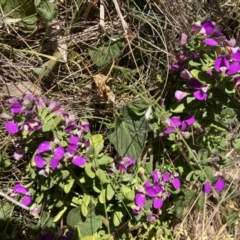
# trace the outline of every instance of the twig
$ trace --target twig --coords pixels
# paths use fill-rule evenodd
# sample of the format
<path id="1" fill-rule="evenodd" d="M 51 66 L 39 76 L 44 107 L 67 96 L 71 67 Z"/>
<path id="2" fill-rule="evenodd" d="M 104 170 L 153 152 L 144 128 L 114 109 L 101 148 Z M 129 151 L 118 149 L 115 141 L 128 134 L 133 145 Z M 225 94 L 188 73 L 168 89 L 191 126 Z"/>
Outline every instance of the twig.
<path id="1" fill-rule="evenodd" d="M 16 205 L 24 209 L 29 211 L 29 207 L 26 206 L 22 204 L 13 198 L 4 193 L 0 191 L 0 196 L 4 197 L 6 199 Z"/>

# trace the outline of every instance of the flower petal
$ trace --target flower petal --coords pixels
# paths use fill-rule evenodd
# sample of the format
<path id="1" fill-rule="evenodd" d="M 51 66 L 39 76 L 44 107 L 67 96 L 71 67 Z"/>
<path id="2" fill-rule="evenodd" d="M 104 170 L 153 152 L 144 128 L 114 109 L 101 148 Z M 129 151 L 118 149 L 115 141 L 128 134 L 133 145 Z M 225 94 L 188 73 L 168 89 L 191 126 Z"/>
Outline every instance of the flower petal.
<path id="1" fill-rule="evenodd" d="M 223 67 L 227 69 L 229 68 L 229 62 L 225 56 L 220 56 L 215 60 L 214 65 L 214 67 L 217 72 L 220 72 Z"/>
<path id="2" fill-rule="evenodd" d="M 153 207 L 156 209 L 160 209 L 161 208 L 163 204 L 163 200 L 160 198 L 155 198 L 153 201 Z"/>
<path id="3" fill-rule="evenodd" d="M 179 45 L 182 46 L 186 44 L 188 40 L 188 36 L 184 33 L 181 33 L 181 37 Z"/>
<path id="4" fill-rule="evenodd" d="M 171 121 L 170 126 L 171 127 L 176 127 L 180 126 L 182 122 L 181 121 L 179 117 L 173 117 L 171 118 L 170 119 L 170 123 Z"/>
<path id="5" fill-rule="evenodd" d="M 232 57 L 231 55 L 232 60 L 236 61 L 240 61 L 240 50 L 236 51 L 236 52 L 232 54 Z"/>
<path id="6" fill-rule="evenodd" d="M 52 157 L 50 161 L 50 165 L 52 169 L 53 170 L 54 170 L 58 167 L 60 159 L 58 157 L 54 156 L 55 157 Z"/>
<path id="7" fill-rule="evenodd" d="M 22 185 L 18 183 L 19 184 L 17 184 L 13 187 L 13 191 L 16 193 L 25 194 L 28 192 L 28 189 L 23 186 Z"/>
<path id="8" fill-rule="evenodd" d="M 184 120 L 184 122 L 185 122 L 189 125 L 193 125 L 196 121 L 194 117 L 193 116 L 188 116 L 190 117 L 186 117 Z"/>
<path id="9" fill-rule="evenodd" d="M 235 74 L 235 73 L 239 72 L 240 68 L 240 62 L 233 62 L 229 67 L 228 74 L 231 75 Z"/>
<path id="10" fill-rule="evenodd" d="M 158 215 L 151 213 L 150 212 L 147 216 L 147 219 L 149 223 L 151 223 L 155 221 L 157 218 L 158 220 Z"/>
<path id="11" fill-rule="evenodd" d="M 34 156 L 34 161 L 37 167 L 39 168 L 43 168 L 45 166 L 46 162 L 46 160 L 41 156 L 37 154 Z"/>
<path id="12" fill-rule="evenodd" d="M 154 186 L 149 186 L 151 187 L 145 187 L 146 194 L 150 197 L 156 197 L 156 193 L 157 194 L 155 189 Z"/>
<path id="13" fill-rule="evenodd" d="M 175 93 L 175 98 L 179 101 L 180 101 L 185 98 L 188 94 L 187 92 L 182 92 L 184 91 L 177 90 Z"/>
<path id="14" fill-rule="evenodd" d="M 64 152 L 65 154 L 64 148 L 62 146 L 58 146 L 54 151 L 54 156 L 57 157 L 60 161 L 64 156 Z"/>
<path id="15" fill-rule="evenodd" d="M 72 144 L 73 144 L 77 145 L 79 141 L 79 137 L 77 136 L 71 135 L 69 139 L 69 143 Z"/>
<path id="16" fill-rule="evenodd" d="M 68 153 L 75 154 L 76 153 L 78 149 L 78 145 L 73 144 L 69 144 L 69 145 L 66 150 Z"/>
<path id="17" fill-rule="evenodd" d="M 157 183 L 159 180 L 161 176 L 161 174 L 159 170 L 157 169 L 153 171 L 152 174 L 153 179 L 154 183 Z"/>
<path id="18" fill-rule="evenodd" d="M 11 106 L 11 113 L 14 114 L 21 113 L 22 108 L 21 110 L 21 104 L 17 102 L 15 103 Z"/>
<path id="19" fill-rule="evenodd" d="M 203 21 L 201 24 L 202 26 L 205 30 L 206 35 L 209 35 L 214 31 L 215 27 L 215 23 L 210 20 L 206 19 L 208 20 Z"/>
<path id="20" fill-rule="evenodd" d="M 143 207 L 145 203 L 146 199 L 145 195 L 140 193 L 136 194 L 135 198 L 135 202 L 138 207 Z"/>
<path id="21" fill-rule="evenodd" d="M 186 69 L 184 70 L 180 73 L 180 77 L 184 79 L 190 80 L 192 77 L 193 79 L 193 77 L 190 72 Z"/>
<path id="22" fill-rule="evenodd" d="M 49 141 L 46 141 L 42 142 L 40 145 L 39 143 L 38 149 L 38 153 L 41 153 L 51 150 L 51 145 Z"/>
<path id="23" fill-rule="evenodd" d="M 223 179 L 222 178 L 218 178 L 214 185 L 214 188 L 217 189 L 215 190 L 219 192 L 223 190 L 225 186 L 225 183 Z"/>
<path id="24" fill-rule="evenodd" d="M 11 134 L 14 134 L 18 132 L 19 131 L 18 126 L 19 125 L 15 122 L 13 121 L 10 121 L 6 122 L 5 126 L 6 130 Z"/>
<path id="25" fill-rule="evenodd" d="M 170 173 L 166 172 L 164 174 L 163 172 L 162 178 L 164 182 L 168 182 L 170 179 Z"/>
<path id="26" fill-rule="evenodd" d="M 30 196 L 26 196 L 28 195 L 24 196 L 23 201 L 22 199 L 22 204 L 26 206 L 30 205 L 32 201 L 32 197 Z"/>
<path id="27" fill-rule="evenodd" d="M 174 127 L 170 127 L 168 128 L 164 131 L 159 134 L 159 136 L 164 136 L 169 134 L 173 132 L 174 132 L 175 128 Z"/>
<path id="28" fill-rule="evenodd" d="M 203 187 L 203 189 L 206 194 L 210 194 L 211 192 L 211 184 L 208 182 L 206 182 Z"/>
<path id="29" fill-rule="evenodd" d="M 196 99 L 200 101 L 206 100 L 208 95 L 204 92 L 202 90 L 198 90 L 193 93 L 193 94 L 195 98 Z"/>
<path id="30" fill-rule="evenodd" d="M 217 46 L 218 44 L 218 42 L 211 38 L 205 38 L 207 39 L 203 40 L 204 43 L 209 46 Z"/>
<path id="31" fill-rule="evenodd" d="M 172 180 L 172 184 L 175 189 L 179 189 L 181 185 L 179 178 L 175 178 Z"/>
<path id="32" fill-rule="evenodd" d="M 83 166 L 86 162 L 86 158 L 85 158 L 81 156 L 75 156 L 72 161 L 73 164 L 77 166 Z"/>
<path id="33" fill-rule="evenodd" d="M 22 159 L 25 153 L 23 150 L 18 150 L 14 152 L 13 157 L 14 159 L 18 161 Z"/>

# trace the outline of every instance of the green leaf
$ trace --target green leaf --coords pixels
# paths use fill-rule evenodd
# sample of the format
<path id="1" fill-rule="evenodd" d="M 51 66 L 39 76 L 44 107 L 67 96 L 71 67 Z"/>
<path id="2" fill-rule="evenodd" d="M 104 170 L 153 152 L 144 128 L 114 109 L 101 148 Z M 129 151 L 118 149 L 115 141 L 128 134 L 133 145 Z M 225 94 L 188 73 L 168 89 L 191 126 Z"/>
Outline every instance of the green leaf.
<path id="1" fill-rule="evenodd" d="M 49 1 L 43 1 L 37 5 L 36 8 L 37 13 L 38 13 L 44 22 L 50 24 L 56 17 L 58 13 L 58 9 L 56 4 Z"/>
<path id="2" fill-rule="evenodd" d="M 204 71 L 200 71 L 196 69 L 192 69 L 194 70 L 191 70 L 191 73 L 193 77 L 197 79 L 197 80 L 203 84 L 214 84 L 214 78 L 206 72 Z"/>
<path id="3" fill-rule="evenodd" d="M 214 181 L 215 177 L 214 178 L 212 167 L 207 166 L 206 165 L 203 169 L 204 172 L 207 177 L 207 180 L 211 182 L 212 181 Z"/>
<path id="4" fill-rule="evenodd" d="M 74 179 L 70 178 L 71 179 L 68 179 L 66 184 L 64 184 L 64 192 L 67 194 L 70 192 L 74 184 Z"/>
<path id="5" fill-rule="evenodd" d="M 173 104 L 173 105 L 170 110 L 171 112 L 176 113 L 183 113 L 185 109 L 185 105 L 182 101 L 182 103 L 177 103 Z"/>
<path id="6" fill-rule="evenodd" d="M 133 159 L 138 159 L 141 154 L 144 147 L 147 135 L 147 123 L 145 120 L 144 116 L 138 116 L 127 106 L 125 106 L 120 109 L 120 116 L 116 118 L 115 122 L 114 127 L 108 135 L 110 141 L 115 147 L 121 157 L 125 156 L 129 156 L 135 158 Z"/>
<path id="7" fill-rule="evenodd" d="M 201 66 L 202 65 L 200 61 L 198 60 L 200 59 L 195 59 L 191 60 L 188 62 L 190 66 L 195 67 Z"/>
<path id="8" fill-rule="evenodd" d="M 71 173 L 67 170 L 63 170 L 61 171 L 62 177 L 63 180 L 67 178 L 70 174 Z"/>
<path id="9" fill-rule="evenodd" d="M 104 155 L 96 160 L 98 165 L 100 166 L 101 165 L 107 165 L 113 162 L 114 160 L 114 159 L 106 155 Z"/>
<path id="10" fill-rule="evenodd" d="M 203 191 L 200 195 L 199 199 L 198 199 L 196 207 L 198 211 L 202 211 L 204 207 L 205 199 L 205 194 Z"/>
<path id="11" fill-rule="evenodd" d="M 87 163 L 84 165 L 84 169 L 86 173 L 90 178 L 94 178 L 95 176 L 95 174 L 92 170 L 92 164 L 91 163 Z"/>
<path id="12" fill-rule="evenodd" d="M 107 46 L 100 46 L 97 50 L 93 50 L 89 49 L 89 54 L 91 58 L 91 59 L 96 66 L 101 67 L 102 67 L 108 64 L 113 60 L 120 54 L 120 51 L 119 44 L 116 42 L 112 44 Z"/>
<path id="13" fill-rule="evenodd" d="M 240 139 L 234 139 L 232 142 L 234 149 L 240 149 Z"/>
<path id="14" fill-rule="evenodd" d="M 192 190 L 190 189 L 185 189 L 183 190 L 184 196 L 184 201 L 182 201 L 182 206 L 184 207 L 188 206 L 192 204 L 195 198 L 196 193 Z"/>
<path id="15" fill-rule="evenodd" d="M 238 101 L 226 93 L 222 89 L 218 88 L 215 88 L 211 89 L 211 90 L 213 94 L 213 98 L 217 101 L 230 108 L 235 109 L 240 109 L 240 105 Z"/>
<path id="16" fill-rule="evenodd" d="M 86 217 L 88 214 L 88 206 L 91 200 L 91 197 L 89 195 L 85 194 L 84 194 L 81 205 L 81 211 L 84 217 Z"/>
<path id="17" fill-rule="evenodd" d="M 53 221 L 54 223 L 59 221 L 63 215 L 66 211 L 67 210 L 67 206 L 63 206 L 65 207 L 53 218 Z"/>
<path id="18" fill-rule="evenodd" d="M 101 183 L 105 183 L 109 182 L 108 178 L 107 177 L 106 172 L 101 169 L 97 169 L 96 174 L 96 176 L 100 179 Z"/>
<path id="19" fill-rule="evenodd" d="M 118 206 L 114 212 L 113 217 L 113 223 L 115 227 L 119 226 L 122 222 L 124 217 L 124 213 L 121 208 L 121 211 L 119 207 Z"/>
<path id="20" fill-rule="evenodd" d="M 115 194 L 115 192 L 111 184 L 108 184 L 107 187 L 106 192 L 106 196 L 107 200 L 111 200 Z"/>
<path id="21" fill-rule="evenodd" d="M 63 117 L 64 116 L 60 115 L 56 117 L 55 117 L 53 121 L 54 130 L 57 126 L 58 126 L 61 121 L 62 121 Z"/>
<path id="22" fill-rule="evenodd" d="M 227 208 L 227 212 L 226 221 L 228 226 L 230 226 L 234 224 L 239 218 L 239 210 L 229 207 Z"/>
<path id="23" fill-rule="evenodd" d="M 124 192 L 124 196 L 125 196 L 127 200 L 132 201 L 134 201 L 135 197 L 135 192 L 133 191 L 129 191 L 125 193 Z"/>
<path id="24" fill-rule="evenodd" d="M 81 210 L 79 208 L 75 208 L 69 211 L 68 216 L 67 214 L 67 219 L 66 221 L 68 226 L 72 228 L 79 228 L 79 230 L 81 234 L 81 237 L 94 235 L 97 231 L 102 225 L 102 216 L 100 215 L 96 215 L 95 210 L 95 205 L 91 203 L 90 203 L 88 207 L 88 214 L 85 219 L 81 214 Z"/>
<path id="25" fill-rule="evenodd" d="M 95 240 L 97 239 L 93 236 L 86 236 L 82 238 L 80 239 L 82 240 Z"/>
<path id="26" fill-rule="evenodd" d="M 5 202 L 1 201 L 0 204 L 0 221 L 5 221 L 11 217 L 11 214 L 14 207 L 13 206 L 13 205 L 7 202 Z"/>
<path id="27" fill-rule="evenodd" d="M 106 189 L 102 189 L 100 194 L 99 197 L 99 202 L 103 204 L 104 203 L 106 202 Z"/>
<path id="28" fill-rule="evenodd" d="M 225 85 L 225 92 L 228 94 L 234 94 L 236 91 L 235 83 L 232 81 L 230 82 L 226 82 Z"/>
<path id="29" fill-rule="evenodd" d="M 45 122 L 42 127 L 42 131 L 45 132 L 47 132 L 51 130 L 52 128 L 53 122 L 51 121 L 47 122 Z"/>

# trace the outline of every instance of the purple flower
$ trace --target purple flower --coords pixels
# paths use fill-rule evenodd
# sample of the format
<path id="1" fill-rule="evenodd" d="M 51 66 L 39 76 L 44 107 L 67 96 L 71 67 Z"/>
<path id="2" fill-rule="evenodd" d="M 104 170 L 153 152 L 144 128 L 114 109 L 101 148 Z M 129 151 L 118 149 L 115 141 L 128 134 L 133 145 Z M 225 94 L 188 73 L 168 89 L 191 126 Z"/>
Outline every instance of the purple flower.
<path id="1" fill-rule="evenodd" d="M 33 208 L 30 212 L 30 213 L 32 216 L 36 216 L 40 214 L 38 213 L 40 213 L 42 209 L 41 206 L 37 206 Z"/>
<path id="2" fill-rule="evenodd" d="M 147 216 L 147 219 L 149 223 L 151 223 L 155 221 L 157 218 L 158 220 L 158 215 L 151 213 L 150 212 Z"/>
<path id="3" fill-rule="evenodd" d="M 79 137 L 77 136 L 71 135 L 69 140 L 69 144 L 66 150 L 68 152 L 71 154 L 75 154 L 77 152 L 78 148 Z"/>
<path id="4" fill-rule="evenodd" d="M 224 46 L 233 47 L 236 45 L 236 40 L 232 38 L 232 39 L 229 40 L 229 42 L 226 38 L 223 43 Z"/>
<path id="5" fill-rule="evenodd" d="M 164 174 L 163 172 L 162 178 L 164 182 L 168 182 L 170 179 L 170 173 L 166 172 Z"/>
<path id="6" fill-rule="evenodd" d="M 22 204 L 26 206 L 30 205 L 32 201 L 32 197 L 27 195 L 23 197 Z"/>
<path id="7" fill-rule="evenodd" d="M 46 164 L 46 160 L 40 155 L 36 154 L 34 157 L 34 161 L 37 167 L 39 168 L 43 168 Z"/>
<path id="8" fill-rule="evenodd" d="M 14 134 L 18 132 L 19 131 L 18 124 L 16 122 L 12 121 L 8 121 L 7 123 L 6 121 L 5 127 L 7 131 L 11 134 Z"/>
<path id="9" fill-rule="evenodd" d="M 191 79 L 189 82 L 189 87 L 194 88 L 196 90 L 193 94 L 195 98 L 196 99 L 200 101 L 206 100 L 207 96 L 206 91 L 207 93 L 207 86 L 202 84 L 198 81 L 195 79 Z"/>
<path id="10" fill-rule="evenodd" d="M 238 62 L 234 62 L 230 64 L 226 57 L 224 56 L 220 56 L 215 60 L 214 65 L 214 67 L 217 72 L 222 72 L 224 74 L 232 75 L 236 73 L 240 70 L 240 63 Z"/>
<path id="11" fill-rule="evenodd" d="M 193 77 L 190 72 L 186 69 L 184 69 L 180 74 L 180 76 L 184 79 L 185 79 L 189 80 L 193 78 Z"/>
<path id="12" fill-rule="evenodd" d="M 22 150 L 18 150 L 14 152 L 13 157 L 14 159 L 18 161 L 22 159 L 24 155 L 25 152 Z"/>
<path id="13" fill-rule="evenodd" d="M 153 182 L 156 183 L 158 182 L 161 176 L 161 174 L 159 170 L 157 169 L 152 172 Z"/>
<path id="14" fill-rule="evenodd" d="M 140 193 L 137 193 L 135 197 L 135 203 L 138 207 L 142 208 L 144 206 L 146 199 L 145 195 Z"/>
<path id="15" fill-rule="evenodd" d="M 21 108 L 21 104 L 17 102 L 15 103 L 11 106 L 10 110 L 12 114 L 17 114 L 21 113 L 22 109 Z"/>
<path id="16" fill-rule="evenodd" d="M 219 192 L 223 190 L 225 186 L 225 183 L 223 179 L 222 178 L 218 178 L 214 185 L 214 188 L 217 189 L 215 190 Z"/>
<path id="17" fill-rule="evenodd" d="M 209 46 L 217 46 L 218 44 L 219 43 L 215 40 L 211 38 L 205 38 L 207 39 L 203 40 L 204 43 Z"/>
<path id="18" fill-rule="evenodd" d="M 181 131 L 184 131 L 187 127 L 188 126 L 193 125 L 196 121 L 194 117 L 192 116 L 187 116 L 189 117 L 185 117 L 185 118 L 182 122 Z"/>
<path id="19" fill-rule="evenodd" d="M 127 172 L 127 170 L 130 166 L 134 164 L 135 162 L 134 158 L 130 157 L 123 157 L 119 164 L 118 165 L 118 169 L 122 171 L 123 172 Z"/>
<path id="20" fill-rule="evenodd" d="M 62 104 L 53 100 L 51 100 L 48 102 L 48 106 L 47 106 L 49 110 L 57 116 L 59 115 L 63 115 L 63 114 L 65 111 L 64 107 L 61 105 Z"/>
<path id="21" fill-rule="evenodd" d="M 81 156 L 74 156 L 72 160 L 72 163 L 77 166 L 79 166 L 79 167 L 84 165 L 86 162 L 86 158 L 85 158 Z"/>
<path id="22" fill-rule="evenodd" d="M 61 160 L 64 156 L 65 152 L 63 147 L 62 146 L 58 146 L 54 151 L 54 155 L 57 159 Z"/>
<path id="23" fill-rule="evenodd" d="M 239 91 L 240 87 L 240 77 L 235 77 L 234 80 L 235 86 Z"/>
<path id="24" fill-rule="evenodd" d="M 175 98 L 179 101 L 180 101 L 185 98 L 188 94 L 187 92 L 179 91 L 181 90 L 176 90 L 175 94 Z"/>
<path id="25" fill-rule="evenodd" d="M 175 189 L 179 189 L 181 185 L 179 178 L 175 178 L 172 180 L 172 184 Z"/>
<path id="26" fill-rule="evenodd" d="M 182 46 L 186 44 L 188 40 L 188 36 L 184 33 L 181 33 L 181 37 L 179 45 Z"/>
<path id="27" fill-rule="evenodd" d="M 87 132 L 89 129 L 89 123 L 85 123 L 87 122 L 83 123 L 82 124 L 82 130 L 83 132 Z"/>
<path id="28" fill-rule="evenodd" d="M 16 193 L 19 193 L 24 195 L 24 193 L 25 195 L 28 191 L 29 190 L 20 184 L 18 183 L 13 187 L 13 191 Z"/>
<path id="29" fill-rule="evenodd" d="M 50 161 L 50 165 L 52 169 L 53 170 L 55 170 L 59 165 L 59 161 L 61 160 L 57 157 L 55 156 L 53 157 L 52 157 Z"/>
<path id="30" fill-rule="evenodd" d="M 163 200 L 161 198 L 157 198 L 157 196 L 153 201 L 153 207 L 156 209 L 160 209 L 161 208 L 163 204 Z"/>
<path id="31" fill-rule="evenodd" d="M 39 143 L 38 149 L 38 153 L 41 153 L 51 150 L 51 145 L 49 141 L 46 141 L 42 142 L 40 145 Z"/>
<path id="32" fill-rule="evenodd" d="M 206 194 L 210 194 L 211 192 L 211 184 L 208 182 L 206 182 L 203 187 L 203 189 Z"/>

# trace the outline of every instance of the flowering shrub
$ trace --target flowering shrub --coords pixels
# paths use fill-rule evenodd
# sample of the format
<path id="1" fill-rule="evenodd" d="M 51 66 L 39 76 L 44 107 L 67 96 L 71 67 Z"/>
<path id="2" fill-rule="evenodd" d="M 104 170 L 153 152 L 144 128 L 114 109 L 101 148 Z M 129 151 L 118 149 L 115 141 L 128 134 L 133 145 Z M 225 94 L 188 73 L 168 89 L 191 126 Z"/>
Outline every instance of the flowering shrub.
<path id="1" fill-rule="evenodd" d="M 108 137 L 120 156 L 118 161 L 103 153 L 104 147 L 103 135 L 98 134 L 92 135 L 89 130 L 89 124 L 83 120 L 78 120 L 74 114 L 68 113 L 60 103 L 46 98 L 25 94 L 19 99 L 13 97 L 5 103 L 6 111 L 0 115 L 5 122 L 5 130 L 10 135 L 14 151 L 12 155 L 14 161 L 22 162 L 22 176 L 9 190 L 8 195 L 16 199 L 23 205 L 28 207 L 32 216 L 39 217 L 40 213 L 50 212 L 52 226 L 61 220 L 81 238 L 87 236 L 111 238 L 115 233 L 116 229 L 126 225 L 130 233 L 138 227 L 145 229 L 145 234 L 141 235 L 142 239 L 153 229 L 164 229 L 161 219 L 168 214 L 174 214 L 181 219 L 185 207 L 192 204 L 197 191 L 189 188 L 187 182 L 191 182 L 195 189 L 202 190 L 197 205 L 202 210 L 206 194 L 218 199 L 226 184 L 222 176 L 217 175 L 214 171 L 222 165 L 228 166 L 232 161 L 224 154 L 228 147 L 240 148 L 240 139 L 238 134 L 228 134 L 234 123 L 233 118 L 239 113 L 240 105 L 235 95 L 240 85 L 240 49 L 234 39 L 227 40 L 222 32 L 222 28 L 209 20 L 195 22 L 192 27 L 192 36 L 181 33 L 180 48 L 175 57 L 175 62 L 168 68 L 179 80 L 178 88 L 174 89 L 174 99 L 155 107 L 153 113 L 149 107 L 123 106 Z M 161 139 L 165 148 L 169 150 L 168 154 L 156 144 L 152 149 L 160 151 L 154 157 L 154 161 L 143 159 L 142 154 L 149 128 L 154 132 L 156 141 Z M 133 137 L 127 135 L 135 127 L 144 131 L 135 133 Z M 51 235 L 46 231 L 41 234 L 41 239 L 51 239 Z M 63 235 L 60 239 L 69 239 Z M 173 207 L 169 208 L 170 202 Z"/>

